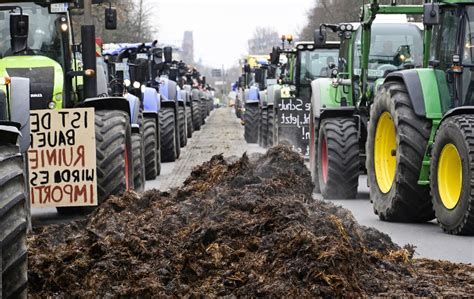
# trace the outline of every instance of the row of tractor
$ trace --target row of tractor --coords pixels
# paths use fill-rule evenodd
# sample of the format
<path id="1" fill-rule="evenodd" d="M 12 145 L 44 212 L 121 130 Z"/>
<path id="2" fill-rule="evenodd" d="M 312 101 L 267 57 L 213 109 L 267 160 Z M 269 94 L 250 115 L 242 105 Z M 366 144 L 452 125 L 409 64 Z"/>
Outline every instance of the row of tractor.
<path id="1" fill-rule="evenodd" d="M 196 131 L 200 129 L 213 107 L 213 92 L 197 69 L 173 58 L 173 48 L 158 46 L 156 42 L 141 44 L 113 44 L 101 45 L 96 36 L 91 12 L 93 3 L 100 5 L 103 1 L 92 0 L 72 1 L 43 0 L 39 1 L 3 1 L 0 5 L 0 234 L 1 298 L 26 297 L 27 283 L 27 260 L 26 235 L 30 222 L 31 208 L 56 207 L 59 213 L 86 213 L 112 195 L 118 195 L 129 189 L 144 191 L 145 179 L 155 179 L 160 173 L 162 162 L 172 162 L 179 158 L 181 150 Z M 117 11 L 108 4 L 105 9 L 105 28 L 112 30 L 117 28 Z M 81 18 L 85 18 L 80 29 L 73 28 L 73 17 Z"/>
<path id="2" fill-rule="evenodd" d="M 235 86 L 238 95 L 236 110 L 244 120 L 246 141 L 264 146 L 287 142 L 308 159 L 315 189 L 326 199 L 356 199 L 361 174 L 366 174 L 374 211 L 381 220 L 395 222 L 423 222 L 436 219 L 443 230 L 449 234 L 468 235 L 474 234 L 474 116 L 473 71 L 474 1 L 427 1 L 422 5 L 399 5 L 394 1 L 388 6 L 373 0 L 361 7 L 361 18 L 359 22 L 334 24 L 321 24 L 315 33 L 313 42 L 298 42 L 288 49 L 275 47 L 268 60 L 251 64 L 249 56 L 243 68 L 243 74 Z M 337 42 L 327 41 L 331 36 L 336 36 Z"/>

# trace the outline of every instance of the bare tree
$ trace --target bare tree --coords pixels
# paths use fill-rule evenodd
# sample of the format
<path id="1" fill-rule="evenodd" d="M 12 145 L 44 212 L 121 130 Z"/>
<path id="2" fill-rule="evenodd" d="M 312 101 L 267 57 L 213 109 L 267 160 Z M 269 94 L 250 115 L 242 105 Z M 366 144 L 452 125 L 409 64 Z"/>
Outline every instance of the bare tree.
<path id="1" fill-rule="evenodd" d="M 269 27 L 257 27 L 254 32 L 252 38 L 248 40 L 248 46 L 249 54 L 262 55 L 270 53 L 273 46 L 277 45 L 279 43 L 280 39 L 278 32 L 274 29 Z"/>

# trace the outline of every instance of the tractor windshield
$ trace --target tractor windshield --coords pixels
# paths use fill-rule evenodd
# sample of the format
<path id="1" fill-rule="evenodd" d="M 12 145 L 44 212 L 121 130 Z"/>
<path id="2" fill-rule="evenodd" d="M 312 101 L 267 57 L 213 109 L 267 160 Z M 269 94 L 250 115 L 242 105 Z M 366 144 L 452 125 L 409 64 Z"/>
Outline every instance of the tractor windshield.
<path id="1" fill-rule="evenodd" d="M 331 68 L 335 66 L 337 60 L 338 54 L 339 49 L 317 49 L 311 50 L 299 51 L 300 69 L 300 84 L 309 84 L 315 79 L 323 77 L 329 77 Z"/>
<path id="2" fill-rule="evenodd" d="M 388 72 L 403 69 L 410 66 L 417 67 L 422 65 L 423 51 L 423 39 L 421 30 L 414 24 L 407 23 L 405 24 L 374 24 L 371 31 L 371 44 L 369 56 L 368 76 L 373 79 L 384 77 Z M 355 42 L 354 67 L 354 73 L 359 76 L 361 72 L 361 61 L 362 53 L 361 40 L 362 32 L 359 28 Z"/>
<path id="3" fill-rule="evenodd" d="M 55 24 L 57 16 L 49 13 L 47 7 L 43 7 L 33 3 L 10 3 L 6 4 L 1 4 L 0 6 L 21 6 L 24 14 L 29 16 L 29 30 L 27 55 L 43 55 L 58 60 L 61 55 L 61 50 L 59 33 Z M 0 55 L 3 57 L 13 55 L 10 42 L 11 38 L 10 33 L 10 24 L 9 17 L 12 12 L 8 11 L 0 11 Z M 19 13 L 19 8 L 13 12 L 14 13 Z"/>

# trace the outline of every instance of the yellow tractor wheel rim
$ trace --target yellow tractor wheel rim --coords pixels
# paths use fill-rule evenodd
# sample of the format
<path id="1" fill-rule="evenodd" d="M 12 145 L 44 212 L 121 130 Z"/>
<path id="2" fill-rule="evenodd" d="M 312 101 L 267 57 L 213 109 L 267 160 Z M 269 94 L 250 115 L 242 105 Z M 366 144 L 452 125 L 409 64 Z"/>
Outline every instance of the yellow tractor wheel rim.
<path id="1" fill-rule="evenodd" d="M 396 171 L 396 134 L 395 125 L 389 112 L 384 112 L 380 117 L 377 124 L 374 148 L 374 165 L 376 178 L 379 189 L 383 193 L 388 193 L 393 185 Z"/>
<path id="2" fill-rule="evenodd" d="M 441 152 L 438 167 L 438 189 L 441 200 L 444 206 L 448 209 L 452 209 L 458 204 L 462 189 L 462 164 L 460 155 L 455 145 L 451 144 L 446 144 Z"/>

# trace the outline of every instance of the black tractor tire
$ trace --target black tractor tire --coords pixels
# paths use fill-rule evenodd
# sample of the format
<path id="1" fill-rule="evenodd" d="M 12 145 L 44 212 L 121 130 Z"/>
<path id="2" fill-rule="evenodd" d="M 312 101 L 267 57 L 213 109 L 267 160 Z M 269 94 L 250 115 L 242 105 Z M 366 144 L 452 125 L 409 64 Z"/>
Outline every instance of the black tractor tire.
<path id="1" fill-rule="evenodd" d="M 207 111 L 207 105 L 205 100 L 201 100 L 200 110 L 201 112 L 201 123 L 204 125 L 206 123 Z"/>
<path id="2" fill-rule="evenodd" d="M 144 144 L 143 137 L 142 133 L 138 132 L 132 132 L 132 157 L 134 177 L 134 190 L 137 192 L 143 192 L 145 188 L 145 167 L 144 148 Z"/>
<path id="3" fill-rule="evenodd" d="M 245 127 L 244 134 L 245 139 L 247 143 L 257 143 L 258 141 L 258 137 L 259 115 L 259 108 L 257 104 L 247 104 L 244 116 Z"/>
<path id="4" fill-rule="evenodd" d="M 310 150 L 309 154 L 310 158 L 310 169 L 312 180 L 314 187 L 313 191 L 317 193 L 321 193 L 321 190 L 319 182 L 318 161 L 318 142 L 319 132 L 316 127 L 314 118 L 312 112 L 310 114 L 310 123 L 309 127 L 310 131 Z"/>
<path id="5" fill-rule="evenodd" d="M 161 173 L 161 146 L 161 125 L 159 119 L 159 115 L 158 113 L 157 126 L 156 132 L 157 136 L 157 146 L 156 153 L 157 171 L 157 175 L 158 177 Z"/>
<path id="6" fill-rule="evenodd" d="M 268 115 L 267 128 L 268 126 L 267 132 L 268 130 L 267 137 L 267 142 L 266 140 L 267 147 L 272 147 L 274 143 L 274 123 L 275 121 L 274 116 L 274 112 L 273 108 L 269 108 L 268 111 Z"/>
<path id="7" fill-rule="evenodd" d="M 434 216 L 430 195 L 429 186 L 417 185 L 424 156 L 431 130 L 431 122 L 415 114 L 405 85 L 399 82 L 386 82 L 375 97 L 370 113 L 370 118 L 368 126 L 368 135 L 366 145 L 366 165 L 371 202 L 373 203 L 374 213 L 378 215 L 381 220 L 397 222 L 422 222 L 432 220 Z M 396 146 L 394 153 L 396 161 L 394 180 L 388 192 L 384 193 L 378 183 L 375 171 L 375 147 L 377 126 L 381 117 L 384 113 L 388 113 L 395 126 Z"/>
<path id="8" fill-rule="evenodd" d="M 200 103 L 197 101 L 193 101 L 192 104 L 193 109 L 192 113 L 192 117 L 193 121 L 192 120 L 194 131 L 199 131 L 201 128 L 202 123 L 201 114 Z"/>
<path id="9" fill-rule="evenodd" d="M 318 145 L 317 162 L 319 185 L 322 196 L 326 199 L 354 199 L 357 195 L 358 184 L 360 165 L 359 150 L 358 125 L 356 121 L 353 117 L 337 117 L 335 118 L 329 118 L 322 120 L 318 138 Z"/>
<path id="10" fill-rule="evenodd" d="M 187 133 L 187 137 L 188 139 L 192 138 L 192 135 L 194 130 L 193 126 L 192 117 L 191 107 L 187 106 L 189 107 L 186 107 L 186 119 Z"/>
<path id="11" fill-rule="evenodd" d="M 120 195 L 134 187 L 133 151 L 132 144 L 132 135 L 129 115 L 125 112 L 117 110 L 97 110 L 95 114 L 96 159 L 97 185 L 98 205 L 103 204 L 111 195 Z M 87 214 L 93 212 L 96 207 L 57 207 L 57 212 L 62 215 L 83 214 Z"/>
<path id="12" fill-rule="evenodd" d="M 178 107 L 179 129 L 180 142 L 180 146 L 181 148 L 186 146 L 187 144 L 187 133 L 186 118 L 186 114 L 185 107 L 180 107 L 182 106 Z"/>
<path id="13" fill-rule="evenodd" d="M 474 137 L 472 133 L 474 129 L 474 115 L 458 115 L 447 118 L 443 121 L 436 135 L 432 153 L 432 161 L 430 167 L 430 179 L 432 199 L 433 206 L 438 223 L 445 232 L 457 235 L 474 235 L 474 199 L 472 195 L 474 192 L 474 184 L 471 179 L 474 175 Z M 448 202 L 454 206 L 446 206 L 443 202 L 440 192 L 440 187 L 443 183 L 438 176 L 438 170 L 440 166 L 440 158 L 443 151 L 447 145 L 454 145 L 458 153 L 460 159 L 461 175 L 459 182 L 460 193 L 456 201 Z M 451 177 L 455 175 L 455 171 L 451 165 L 452 161 L 447 161 L 442 165 L 447 168 L 443 171 Z M 444 185 L 448 188 L 455 188 L 451 182 L 445 182 Z"/>
<path id="14" fill-rule="evenodd" d="M 14 145 L 0 144 L 0 224 L 1 268 L 2 272 L 1 289 L 1 298 L 26 298 L 27 294 L 27 243 L 26 239 L 27 231 L 27 214 L 24 172 L 24 165 L 22 156 L 19 152 L 19 148 Z"/>
<path id="15" fill-rule="evenodd" d="M 174 162 L 177 158 L 177 150 L 176 146 L 177 144 L 176 140 L 178 136 L 177 136 L 175 120 L 175 113 L 173 107 L 162 107 L 159 114 L 161 132 L 161 162 Z"/>
<path id="16" fill-rule="evenodd" d="M 157 135 L 157 128 L 156 119 L 153 117 L 149 117 L 145 116 L 144 119 L 144 141 L 145 163 L 145 176 L 146 180 L 154 180 L 158 174 L 157 167 L 158 167 L 157 162 L 157 151 L 158 147 L 157 142 L 158 142 Z"/>
<path id="17" fill-rule="evenodd" d="M 267 146 L 268 132 L 268 109 L 264 108 L 266 109 L 263 109 L 260 117 L 260 124 L 259 128 L 260 134 L 259 144 L 260 146 L 265 148 Z"/>

